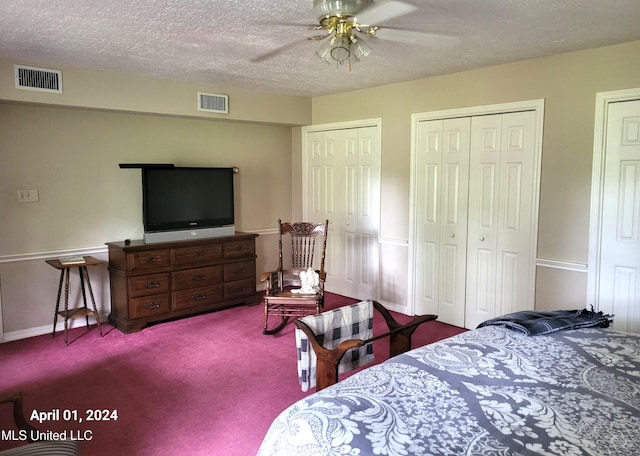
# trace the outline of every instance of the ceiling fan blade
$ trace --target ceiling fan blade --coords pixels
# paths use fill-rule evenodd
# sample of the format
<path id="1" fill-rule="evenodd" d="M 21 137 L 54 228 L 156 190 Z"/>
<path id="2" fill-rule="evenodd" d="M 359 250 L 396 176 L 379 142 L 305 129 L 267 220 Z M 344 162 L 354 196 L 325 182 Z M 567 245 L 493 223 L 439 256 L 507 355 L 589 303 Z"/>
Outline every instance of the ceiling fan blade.
<path id="1" fill-rule="evenodd" d="M 408 14 L 417 10 L 415 6 L 402 2 L 394 0 L 384 0 L 376 2 L 365 8 L 356 15 L 356 20 L 358 24 L 365 25 L 377 25 L 400 16 Z"/>
<path id="2" fill-rule="evenodd" d="M 253 24 L 273 27 L 276 26 L 299 27 L 303 27 L 307 28 L 311 30 L 320 28 L 317 23 L 309 23 L 287 22 L 282 22 L 264 21 L 250 22 Z"/>
<path id="3" fill-rule="evenodd" d="M 380 39 L 394 41 L 411 44 L 426 45 L 442 47 L 447 46 L 454 46 L 460 43 L 459 38 L 447 35 L 429 33 L 411 30 L 407 30 L 387 27 L 380 27 L 376 32 L 374 37 Z"/>
<path id="4" fill-rule="evenodd" d="M 275 57 L 288 50 L 308 40 L 304 39 L 305 40 L 299 40 L 286 44 L 275 49 L 271 51 L 252 58 L 251 57 L 250 62 L 255 63 L 259 63 L 270 59 Z"/>

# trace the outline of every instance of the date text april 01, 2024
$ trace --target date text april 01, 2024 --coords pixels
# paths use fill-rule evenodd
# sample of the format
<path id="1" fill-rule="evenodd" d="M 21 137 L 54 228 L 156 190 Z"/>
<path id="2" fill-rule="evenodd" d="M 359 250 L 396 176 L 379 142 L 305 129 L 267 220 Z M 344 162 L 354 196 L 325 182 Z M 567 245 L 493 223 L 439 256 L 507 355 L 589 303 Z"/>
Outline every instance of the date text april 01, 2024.
<path id="1" fill-rule="evenodd" d="M 36 421 L 41 424 L 48 422 L 66 422 L 70 424 L 76 424 L 100 421 L 118 421 L 118 414 L 117 410 L 104 409 L 88 409 L 83 412 L 81 412 L 76 409 L 53 409 L 48 411 L 33 410 L 28 418 L 32 421 Z M 17 430 L 3 430 L 0 430 L 0 440 L 9 441 L 29 441 L 52 440 L 93 440 L 93 431 L 84 429 L 58 431 L 46 430 L 27 430 L 23 429 Z"/>

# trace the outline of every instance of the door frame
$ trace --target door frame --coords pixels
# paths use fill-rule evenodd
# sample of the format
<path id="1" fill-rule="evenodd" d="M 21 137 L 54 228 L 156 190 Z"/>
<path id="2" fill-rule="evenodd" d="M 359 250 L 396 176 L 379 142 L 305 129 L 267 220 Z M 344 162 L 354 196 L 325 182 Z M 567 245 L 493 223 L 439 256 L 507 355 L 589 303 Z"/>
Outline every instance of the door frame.
<path id="1" fill-rule="evenodd" d="M 477 106 L 418 113 L 412 113 L 411 118 L 411 147 L 410 180 L 409 236 L 407 301 L 407 308 L 410 315 L 415 314 L 415 286 L 417 278 L 416 258 L 417 218 L 417 184 L 418 174 L 417 163 L 418 159 L 417 146 L 418 123 L 424 121 L 446 119 L 460 117 L 469 117 L 485 115 L 502 114 L 524 111 L 536 111 L 536 126 L 537 130 L 534 135 L 534 161 L 536 165 L 534 171 L 534 186 L 538 196 L 534 203 L 534 214 L 532 221 L 536 228 L 532 232 L 537 233 L 537 229 L 539 214 L 539 200 L 544 112 L 544 99 L 533 99 L 514 102 Z M 530 249 L 533 253 L 531 272 L 531 283 L 535 285 L 535 268 L 537 248 L 537 235 L 531 239 Z M 532 286 L 531 294 L 535 295 L 535 286 Z"/>
<path id="2" fill-rule="evenodd" d="M 608 118 L 608 108 L 611 103 L 640 100 L 640 88 L 620 90 L 596 93 L 595 107 L 594 136 L 592 171 L 590 218 L 589 233 L 589 246 L 587 270 L 587 298 L 586 307 L 599 310 L 600 306 L 599 298 L 600 286 L 602 230 L 604 175 L 604 168 L 606 156 L 606 138 Z"/>

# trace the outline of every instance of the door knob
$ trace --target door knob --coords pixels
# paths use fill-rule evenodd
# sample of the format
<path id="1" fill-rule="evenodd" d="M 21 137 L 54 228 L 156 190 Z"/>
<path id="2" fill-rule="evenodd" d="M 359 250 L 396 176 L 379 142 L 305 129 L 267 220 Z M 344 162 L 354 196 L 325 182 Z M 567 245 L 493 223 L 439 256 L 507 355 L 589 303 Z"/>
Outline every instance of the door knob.
<path id="1" fill-rule="evenodd" d="M 451 233 L 450 236 L 451 238 L 455 238 L 455 233 Z"/>
<path id="2" fill-rule="evenodd" d="M 480 236 L 479 240 L 482 241 L 486 240 L 485 239 L 484 236 Z"/>

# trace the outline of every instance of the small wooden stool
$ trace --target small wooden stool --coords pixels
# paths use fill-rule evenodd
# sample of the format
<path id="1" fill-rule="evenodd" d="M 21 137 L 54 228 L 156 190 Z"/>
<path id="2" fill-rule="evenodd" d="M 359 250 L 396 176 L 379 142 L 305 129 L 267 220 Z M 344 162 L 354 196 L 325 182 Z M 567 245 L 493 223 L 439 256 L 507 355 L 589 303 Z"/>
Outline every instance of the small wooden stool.
<path id="1" fill-rule="evenodd" d="M 84 256 L 84 262 L 64 264 L 58 259 L 45 260 L 47 264 L 61 271 L 54 317 L 52 337 L 55 337 L 58 315 L 64 317 L 65 335 L 65 345 L 68 345 L 68 339 L 67 335 L 68 329 L 68 320 L 85 316 L 87 328 L 89 327 L 89 316 L 94 315 L 101 337 L 103 335 L 93 293 L 87 268 L 87 266 L 96 266 L 105 262 L 90 256 Z M 84 306 L 80 308 L 70 309 L 68 307 L 70 272 L 71 268 L 78 268 Z M 65 284 L 65 294 L 64 311 L 59 310 L 63 281 Z M 92 310 L 87 307 L 85 284 L 89 292 L 92 304 Z"/>

